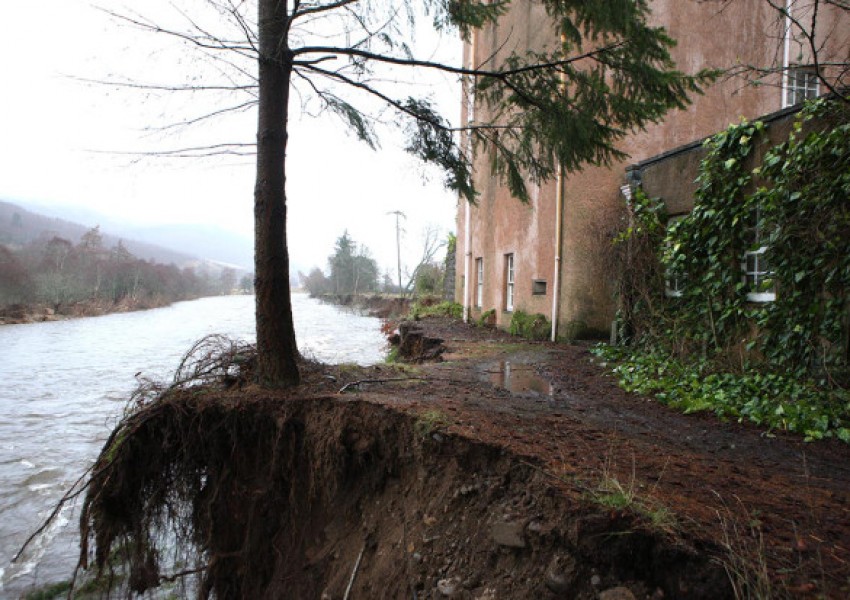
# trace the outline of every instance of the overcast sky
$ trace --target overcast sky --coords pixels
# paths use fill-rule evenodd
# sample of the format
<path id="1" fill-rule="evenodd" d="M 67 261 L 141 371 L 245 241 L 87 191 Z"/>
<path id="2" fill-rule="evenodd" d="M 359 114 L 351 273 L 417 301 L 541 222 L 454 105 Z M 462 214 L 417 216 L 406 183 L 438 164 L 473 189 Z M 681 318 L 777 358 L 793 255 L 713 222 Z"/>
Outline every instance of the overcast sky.
<path id="1" fill-rule="evenodd" d="M 228 98 L 199 98 L 181 94 L 123 90 L 73 79 L 127 79 L 143 83 L 175 84 L 210 70 L 210 64 L 168 36 L 144 33 L 117 23 L 88 0 L 5 1 L 0 27 L 0 74 L 4 85 L 0 98 L 0 199 L 36 201 L 40 204 L 85 207 L 119 220 L 141 225 L 185 223 L 212 225 L 251 237 L 253 228 L 252 204 L 254 165 L 252 157 L 199 160 L 134 159 L 118 152 L 149 151 L 220 142 L 253 142 L 256 125 L 255 111 L 189 128 L 159 130 L 227 102 Z M 300 115 L 296 101 L 290 129 L 288 186 L 290 251 L 295 268 L 324 267 L 335 239 L 347 228 L 356 240 L 367 245 L 385 269 L 395 265 L 395 222 L 389 211 L 405 211 L 409 262 L 418 251 L 420 231 L 431 223 L 447 232 L 454 229 L 456 197 L 442 188 L 440 173 L 426 170 L 400 149 L 401 136 L 384 136 L 381 150 L 375 152 L 346 133 L 338 119 L 328 115 L 312 118 Z M 103 0 L 100 4 L 118 10 L 127 5 L 161 23 L 179 23 L 180 16 L 163 0 L 128 3 Z M 435 55 L 459 64 L 460 44 L 453 35 L 440 40 L 420 35 L 425 58 Z M 453 119 L 459 111 L 459 87 L 452 78 L 437 79 L 434 93 Z M 197 0 L 182 0 L 174 4 L 187 11 L 194 10 Z"/>

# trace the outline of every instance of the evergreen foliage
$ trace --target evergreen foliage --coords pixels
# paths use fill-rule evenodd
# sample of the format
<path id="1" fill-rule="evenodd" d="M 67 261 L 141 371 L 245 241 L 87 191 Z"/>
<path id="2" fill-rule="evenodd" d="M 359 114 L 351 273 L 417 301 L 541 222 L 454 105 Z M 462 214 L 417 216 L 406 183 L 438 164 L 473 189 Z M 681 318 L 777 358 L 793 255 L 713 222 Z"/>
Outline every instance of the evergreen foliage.
<path id="1" fill-rule="evenodd" d="M 328 283 L 330 292 L 339 295 L 355 294 L 374 291 L 378 290 L 378 277 L 379 271 L 377 263 L 371 256 L 369 251 L 365 246 L 357 244 L 350 236 L 346 230 L 336 241 L 334 252 L 328 259 L 329 272 Z"/>
<path id="2" fill-rule="evenodd" d="M 824 389 L 808 381 L 781 372 L 767 372 L 751 369 L 738 373 L 717 370 L 716 364 L 699 358 L 680 359 L 659 348 L 636 348 L 600 346 L 592 350 L 596 355 L 613 363 L 612 369 L 620 384 L 626 391 L 652 395 L 661 402 L 689 413 L 710 410 L 720 417 L 746 420 L 767 428 L 798 433 L 808 441 L 834 437 L 850 444 L 850 391 L 839 389 Z"/>
<path id="3" fill-rule="evenodd" d="M 481 313 L 481 314 L 475 324 L 479 327 L 494 328 L 496 320 L 496 310 L 491 308 Z"/>
<path id="4" fill-rule="evenodd" d="M 717 74 L 708 70 L 690 76 L 676 70 L 669 53 L 675 43 L 662 28 L 649 26 L 649 4 L 642 0 L 612 0 L 604 2 L 587 2 L 575 0 L 543 0 L 546 9 L 563 41 L 550 50 L 510 54 L 495 71 L 478 76 L 476 91 L 484 107 L 484 118 L 471 133 L 474 146 L 491 150 L 493 170 L 517 198 L 528 201 L 527 180 L 535 182 L 553 177 L 560 164 L 569 172 L 588 164 L 598 165 L 624 158 L 625 154 L 616 148 L 616 143 L 629 133 L 661 120 L 668 110 L 686 107 L 690 95 L 697 92 Z"/>
<path id="5" fill-rule="evenodd" d="M 553 22 L 552 44 L 540 52 L 517 52 L 491 58 L 485 66 L 461 67 L 420 60 L 412 55 L 408 40 L 419 11 L 405 2 L 359 2 L 347 5 L 339 17 L 343 31 L 363 31 L 362 42 L 349 46 L 296 44 L 313 37 L 299 25 L 308 8 L 292 13 L 291 58 L 294 75 L 311 82 L 310 89 L 360 139 L 375 148 L 378 143 L 377 119 L 361 98 L 368 95 L 395 110 L 401 117 L 407 137 L 406 149 L 424 161 L 438 166 L 446 173 L 445 185 L 471 202 L 478 195 L 472 175 L 471 155 L 462 149 L 456 131 L 465 130 L 473 147 L 492 149 L 492 168 L 518 199 L 528 200 L 527 179 L 535 182 L 552 177 L 560 163 L 569 171 L 587 164 L 602 164 L 625 157 L 615 144 L 631 131 L 660 120 L 668 110 L 687 106 L 689 94 L 700 92 L 701 85 L 713 79 L 716 73 L 705 71 L 690 76 L 675 69 L 669 51 L 676 44 L 663 29 L 649 25 L 650 8 L 646 0 L 608 0 L 592 3 L 574 0 L 544 0 L 544 5 Z M 391 88 L 384 89 L 375 76 L 385 66 L 442 71 L 474 78 L 476 102 L 480 104 L 474 124 L 453 124 L 440 114 L 428 96 L 394 97 Z M 440 31 L 458 30 L 468 40 L 474 29 L 495 24 L 518 2 L 471 0 L 427 0 L 423 8 Z M 347 64 L 341 68 L 324 66 L 331 59 Z M 345 88 L 365 93 L 343 98 Z M 319 12 L 333 12 L 328 8 L 315 8 Z"/>
<path id="6" fill-rule="evenodd" d="M 434 316 L 440 316 L 461 319 L 463 314 L 463 306 L 457 302 L 444 301 L 437 303 L 433 303 L 427 299 L 415 302 L 411 307 L 410 312 L 410 316 L 415 320 L 425 317 Z"/>
<path id="7" fill-rule="evenodd" d="M 414 288 L 413 292 L 415 297 L 432 296 L 439 294 L 442 290 L 445 273 L 444 267 L 436 262 L 432 262 L 419 266 L 414 279 Z"/>

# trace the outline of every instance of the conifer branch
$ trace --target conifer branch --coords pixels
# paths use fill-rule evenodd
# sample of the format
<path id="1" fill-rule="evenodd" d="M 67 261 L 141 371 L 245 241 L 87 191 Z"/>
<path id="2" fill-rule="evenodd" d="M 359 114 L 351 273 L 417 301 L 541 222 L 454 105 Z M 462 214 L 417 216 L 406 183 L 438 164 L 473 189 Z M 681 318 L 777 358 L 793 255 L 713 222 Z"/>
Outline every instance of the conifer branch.
<path id="1" fill-rule="evenodd" d="M 588 51 L 582 54 L 560 60 L 555 60 L 498 71 L 476 68 L 458 67 L 437 62 L 385 55 L 355 48 L 346 48 L 331 46 L 310 46 L 293 49 L 293 56 L 319 53 L 333 56 L 338 55 L 360 58 L 384 63 L 410 67 L 422 67 L 459 75 L 490 77 L 503 80 L 511 76 L 533 71 L 542 71 L 571 64 L 601 54 L 605 53 L 622 46 L 626 43 L 621 41 Z"/>

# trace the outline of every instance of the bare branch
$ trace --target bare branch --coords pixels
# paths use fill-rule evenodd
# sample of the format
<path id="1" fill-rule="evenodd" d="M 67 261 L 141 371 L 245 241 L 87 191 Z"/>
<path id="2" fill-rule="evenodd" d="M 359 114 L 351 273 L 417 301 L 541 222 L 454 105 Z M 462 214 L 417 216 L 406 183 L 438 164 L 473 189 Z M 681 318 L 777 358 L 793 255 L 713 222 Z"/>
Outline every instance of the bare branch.
<path id="1" fill-rule="evenodd" d="M 450 132 L 501 131 L 515 131 L 521 128 L 515 125 L 489 123 L 481 124 L 474 124 L 456 127 L 447 126 L 443 123 L 427 118 L 405 106 L 401 102 L 390 97 L 364 82 L 353 79 L 337 71 L 332 71 L 316 67 L 314 63 L 297 63 L 302 67 L 317 74 L 361 90 L 370 95 L 374 96 L 398 111 L 420 121 L 424 121 L 443 131 Z M 320 97 L 324 95 L 306 75 L 296 69 L 295 73 L 309 84 Z"/>
<path id="2" fill-rule="evenodd" d="M 331 71 L 320 68 L 314 65 L 306 65 L 306 68 L 323 76 L 339 81 L 348 85 L 364 91 L 378 98 L 399 111 L 417 120 L 424 120 L 435 127 L 447 131 L 452 131 L 452 129 L 437 121 L 426 119 L 421 115 L 386 95 L 363 82 L 358 81 L 338 72 Z"/>
<path id="3" fill-rule="evenodd" d="M 183 92 L 222 91 L 233 91 L 231 92 L 254 90 L 258 88 L 258 84 L 242 85 L 194 85 L 190 84 L 182 85 L 168 85 L 162 84 L 142 83 L 130 81 L 108 80 L 102 80 L 86 78 L 74 76 L 67 76 L 69 79 L 83 83 L 102 85 L 131 89 L 138 89 L 152 91 Z"/>
<path id="4" fill-rule="evenodd" d="M 255 53 L 259 56 L 259 51 L 255 43 L 257 38 L 256 32 L 253 31 L 248 25 L 244 18 L 239 12 L 235 6 L 230 1 L 230 12 L 243 32 L 246 39 Z"/>
<path id="5" fill-rule="evenodd" d="M 207 120 L 235 112 L 242 112 L 257 105 L 257 100 L 253 99 L 242 103 L 216 110 L 197 117 L 169 124 L 157 129 L 163 131 L 188 126 L 194 125 Z"/>
<path id="6" fill-rule="evenodd" d="M 317 5 L 299 10 L 296 8 L 292 14 L 291 21 L 293 21 L 299 18 L 307 15 L 331 11 L 356 2 L 359 0 L 337 0 L 337 1 L 322 5 Z"/>
<path id="7" fill-rule="evenodd" d="M 402 377 L 400 378 L 370 379 L 359 380 L 345 384 L 338 392 L 338 394 L 342 394 L 354 387 L 358 387 L 363 384 L 396 382 L 417 381 L 425 381 L 428 379 L 424 377 Z"/>
<path id="8" fill-rule="evenodd" d="M 182 40 L 203 49 L 221 51 L 230 51 L 252 59 L 256 59 L 256 51 L 251 44 L 246 46 L 238 44 L 234 42 L 229 42 L 213 37 L 207 39 L 197 37 L 187 33 L 163 28 L 153 23 L 147 22 L 137 19 L 103 8 L 98 8 L 103 12 L 118 20 L 126 22 L 139 28 L 145 30 L 155 33 L 165 34 Z"/>
<path id="9" fill-rule="evenodd" d="M 256 143 L 220 143 L 203 146 L 190 147 L 167 150 L 149 151 L 113 151 L 91 150 L 89 152 L 97 154 L 106 154 L 142 157 L 179 158 L 203 158 L 207 157 L 228 155 L 233 156 L 251 156 L 257 153 L 253 151 L 240 150 L 243 148 L 256 148 Z"/>

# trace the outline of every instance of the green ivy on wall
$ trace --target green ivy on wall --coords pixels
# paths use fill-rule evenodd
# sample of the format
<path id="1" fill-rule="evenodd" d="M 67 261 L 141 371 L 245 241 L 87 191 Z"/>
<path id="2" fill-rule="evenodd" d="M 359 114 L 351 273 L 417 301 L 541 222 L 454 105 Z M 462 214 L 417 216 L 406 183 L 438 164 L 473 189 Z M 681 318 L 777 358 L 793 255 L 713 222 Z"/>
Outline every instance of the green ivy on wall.
<path id="1" fill-rule="evenodd" d="M 647 363 L 663 368 L 661 357 L 698 366 L 699 378 L 723 382 L 725 391 L 713 390 L 728 403 L 729 377 L 749 381 L 771 381 L 771 391 L 784 390 L 774 401 L 759 395 L 758 410 L 745 408 L 724 411 L 768 424 L 802 431 L 814 438 L 834 429 L 847 436 L 850 339 L 850 112 L 846 106 L 821 100 L 808 104 L 799 114 L 788 140 L 768 149 L 767 128 L 761 121 L 739 123 L 705 141 L 706 155 L 700 166 L 693 212 L 670 224 L 661 201 L 637 191 L 632 201 L 629 226 L 617 240 L 622 256 L 620 290 L 625 336 Z M 710 385 L 689 400 L 689 406 L 720 407 Z M 664 279 L 678 279 L 676 297 L 664 297 Z M 628 386 L 636 390 L 655 383 L 636 381 L 633 373 L 650 371 L 631 369 Z M 782 418 L 790 413 L 809 415 L 798 419 Z M 823 408 L 809 411 L 808 402 Z M 662 394 L 674 394 L 667 386 Z"/>
<path id="2" fill-rule="evenodd" d="M 788 141 L 772 149 L 765 157 L 760 175 L 768 182 L 754 196 L 753 202 L 762 207 L 766 228 L 770 230 L 771 262 L 777 278 L 777 300 L 755 315 L 757 328 L 764 333 L 759 336 L 759 349 L 769 363 L 801 377 L 811 370 L 826 385 L 837 384 L 835 370 L 844 368 L 843 385 L 848 384 L 846 370 L 850 348 L 847 337 L 850 326 L 850 124 L 846 110 L 822 102 L 807 106 L 796 124 L 794 132 Z M 803 134 L 803 122 L 819 115 L 829 122 L 840 121 L 826 131 L 818 130 Z"/>
<path id="3" fill-rule="evenodd" d="M 675 326 L 669 335 L 680 335 L 703 348 L 707 354 L 722 357 L 726 355 L 729 348 L 745 338 L 750 311 L 759 309 L 748 306 L 746 286 L 743 279 L 741 264 L 744 253 L 750 246 L 749 238 L 755 209 L 752 198 L 753 178 L 747 159 L 764 133 L 764 124 L 757 121 L 733 126 L 706 141 L 707 155 L 701 163 L 693 212 L 668 228 L 661 253 L 662 263 L 667 270 L 678 273 L 683 281 L 681 296 L 666 304 L 667 311 L 676 314 Z"/>

